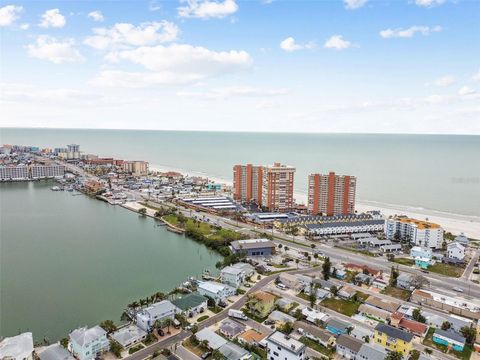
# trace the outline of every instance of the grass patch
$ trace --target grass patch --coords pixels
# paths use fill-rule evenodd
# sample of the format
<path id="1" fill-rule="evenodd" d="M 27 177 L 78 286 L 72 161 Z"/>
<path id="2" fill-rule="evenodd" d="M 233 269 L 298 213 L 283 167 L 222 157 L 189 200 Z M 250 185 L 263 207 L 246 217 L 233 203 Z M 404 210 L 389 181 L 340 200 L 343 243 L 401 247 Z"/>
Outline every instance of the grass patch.
<path id="1" fill-rule="evenodd" d="M 139 344 L 135 346 L 130 348 L 128 352 L 130 354 L 132 354 L 144 348 L 144 346 L 140 344 Z"/>
<path id="2" fill-rule="evenodd" d="M 310 296 L 306 294 L 303 291 L 299 293 L 298 292 L 297 297 L 298 297 L 304 300 L 309 301 L 310 301 Z"/>
<path id="3" fill-rule="evenodd" d="M 208 315 L 204 315 L 200 317 L 197 319 L 197 322 L 201 322 L 209 318 L 209 317 Z"/>
<path id="4" fill-rule="evenodd" d="M 269 265 L 275 268 L 282 269 L 290 267 L 284 264 L 271 264 L 273 265 Z"/>
<path id="5" fill-rule="evenodd" d="M 404 258 L 394 258 L 393 262 L 403 265 L 408 266 L 413 266 L 415 263 L 416 262 L 412 259 Z"/>
<path id="6" fill-rule="evenodd" d="M 321 305 L 332 310 L 342 314 L 350 317 L 357 313 L 359 307 L 365 300 L 369 296 L 366 294 L 361 292 L 357 292 L 356 301 L 352 299 L 348 300 L 333 298 L 327 298 L 321 301 Z"/>
<path id="7" fill-rule="evenodd" d="M 222 311 L 224 309 L 220 307 L 221 306 L 216 305 L 213 307 L 208 307 L 209 310 L 216 314 Z"/>
<path id="8" fill-rule="evenodd" d="M 443 353 L 447 353 L 451 355 L 453 355 L 459 359 L 466 360 L 470 359 L 471 354 L 473 350 L 471 346 L 465 345 L 463 352 L 456 351 L 452 349 L 449 352 L 447 346 L 435 343 L 432 338 L 436 328 L 430 327 L 425 338 L 423 342 L 424 345 L 435 348 L 443 352 Z"/>
<path id="9" fill-rule="evenodd" d="M 191 352 L 200 357 L 201 357 L 201 355 L 207 351 L 209 350 L 199 344 L 195 344 L 191 341 L 191 337 L 189 337 L 183 342 L 183 346 L 189 350 Z"/>
<path id="10" fill-rule="evenodd" d="M 298 340 L 307 346 L 330 358 L 333 358 L 335 351 L 332 349 L 326 347 L 307 337 L 303 336 Z"/>
<path id="11" fill-rule="evenodd" d="M 366 250 L 360 250 L 353 248 L 348 247 L 336 246 L 337 248 L 351 252 L 367 256 L 372 257 L 376 257 L 376 255 Z"/>
<path id="12" fill-rule="evenodd" d="M 462 267 L 457 267 L 453 265 L 440 263 L 437 263 L 433 265 L 428 267 L 428 271 L 451 277 L 459 277 L 463 274 L 464 268 Z"/>
<path id="13" fill-rule="evenodd" d="M 395 298 L 401 299 L 406 301 L 410 298 L 411 292 L 407 290 L 389 286 L 386 287 L 386 288 L 381 291 L 381 293 L 387 295 L 391 296 Z"/>
<path id="14" fill-rule="evenodd" d="M 257 322 L 262 323 L 266 320 L 268 316 L 263 318 L 262 318 L 251 312 L 247 309 L 243 308 L 242 311 L 246 316 Z"/>

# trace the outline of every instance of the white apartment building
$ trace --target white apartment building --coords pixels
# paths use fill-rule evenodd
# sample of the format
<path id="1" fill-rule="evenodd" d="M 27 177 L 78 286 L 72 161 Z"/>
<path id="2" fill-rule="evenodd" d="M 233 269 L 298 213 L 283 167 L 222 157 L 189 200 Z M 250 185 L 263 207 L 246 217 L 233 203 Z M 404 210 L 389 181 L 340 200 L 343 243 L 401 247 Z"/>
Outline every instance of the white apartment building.
<path id="1" fill-rule="evenodd" d="M 25 165 L 21 165 L 17 166 L 0 166 L 0 180 L 25 180 L 29 178 L 29 174 L 28 167 Z"/>
<path id="2" fill-rule="evenodd" d="M 268 360 L 303 360 L 305 356 L 305 350 L 306 346 L 298 340 L 294 339 L 289 336 L 277 331 L 272 334 L 266 339 L 267 345 L 267 356 Z"/>
<path id="3" fill-rule="evenodd" d="M 65 173 L 65 166 L 61 165 L 33 165 L 31 168 L 31 178 L 34 179 L 48 178 L 63 177 Z"/>
<path id="4" fill-rule="evenodd" d="M 440 225 L 426 221 L 417 220 L 403 216 L 398 216 L 396 217 L 392 217 L 386 220 L 384 232 L 388 240 L 395 240 L 397 233 L 402 238 L 409 240 L 412 245 L 437 249 L 442 248 L 444 230 Z"/>
<path id="5" fill-rule="evenodd" d="M 294 208 L 294 200 L 293 196 L 294 192 L 294 176 L 296 168 L 278 163 L 273 164 L 275 165 L 264 167 L 263 171 L 262 190 L 262 201 L 261 205 L 270 211 L 287 212 Z"/>

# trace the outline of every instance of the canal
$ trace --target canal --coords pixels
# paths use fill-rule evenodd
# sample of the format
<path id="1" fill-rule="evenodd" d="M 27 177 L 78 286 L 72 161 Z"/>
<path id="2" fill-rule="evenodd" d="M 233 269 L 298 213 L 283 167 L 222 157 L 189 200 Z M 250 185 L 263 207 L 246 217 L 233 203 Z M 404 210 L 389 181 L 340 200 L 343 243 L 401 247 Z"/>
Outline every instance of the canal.
<path id="1" fill-rule="evenodd" d="M 167 292 L 191 276 L 199 276 L 204 269 L 215 270 L 215 263 L 222 258 L 201 244 L 184 237 L 167 231 L 154 220 L 142 217 L 118 206 L 112 206 L 84 195 L 75 196 L 72 192 L 51 191 L 52 182 L 0 183 L 0 336 L 12 336 L 24 331 L 32 331 L 36 341 L 40 341 L 47 337 L 51 342 L 67 336 L 68 332 L 79 326 L 96 324 L 106 319 L 119 321 L 122 311 L 128 303 L 160 291 Z"/>

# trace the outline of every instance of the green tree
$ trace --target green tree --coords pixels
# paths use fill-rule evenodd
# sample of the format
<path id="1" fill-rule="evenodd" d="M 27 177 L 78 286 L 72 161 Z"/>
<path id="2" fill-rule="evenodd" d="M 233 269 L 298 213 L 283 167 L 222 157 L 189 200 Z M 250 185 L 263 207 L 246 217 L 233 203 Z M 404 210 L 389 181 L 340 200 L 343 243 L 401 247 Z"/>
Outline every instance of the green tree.
<path id="1" fill-rule="evenodd" d="M 426 322 L 426 318 L 421 314 L 421 310 L 419 308 L 415 308 L 412 313 L 412 315 L 413 319 L 419 322 L 424 323 Z"/>
<path id="2" fill-rule="evenodd" d="M 68 338 L 62 338 L 60 341 L 60 345 L 66 349 L 68 348 L 69 340 Z"/>
<path id="3" fill-rule="evenodd" d="M 397 352 L 391 351 L 393 352 L 389 352 L 385 358 L 385 360 L 402 360 L 403 358 L 403 354 L 399 352 Z"/>
<path id="4" fill-rule="evenodd" d="M 170 326 L 174 325 L 173 324 L 173 319 L 169 318 L 166 318 L 164 322 L 164 326 L 167 326 L 167 334 L 170 334 Z"/>
<path id="5" fill-rule="evenodd" d="M 467 344 L 472 345 L 473 345 L 474 342 L 476 337 L 476 329 L 472 327 L 465 326 L 460 329 L 460 332 L 462 335 L 466 340 Z"/>
<path id="6" fill-rule="evenodd" d="M 317 286 L 316 285 L 312 285 L 310 291 L 309 295 L 310 307 L 312 307 L 313 308 L 316 302 L 317 298 L 316 294 L 317 290 Z"/>
<path id="7" fill-rule="evenodd" d="M 333 296 L 337 296 L 339 289 L 334 285 L 332 285 L 330 289 L 330 293 L 331 292 Z"/>
<path id="8" fill-rule="evenodd" d="M 111 339 L 110 342 L 110 351 L 118 358 L 122 357 L 121 356 L 121 352 L 123 348 L 122 347 L 119 343 Z"/>
<path id="9" fill-rule="evenodd" d="M 312 249 L 315 249 L 316 248 L 316 244 L 313 243 L 310 245 Z"/>
<path id="10" fill-rule="evenodd" d="M 112 320 L 104 320 L 98 325 L 101 327 L 109 334 L 117 330 L 117 327 Z"/>
<path id="11" fill-rule="evenodd" d="M 283 324 L 283 325 L 279 327 L 279 331 L 283 332 L 285 334 L 290 334 L 293 330 L 293 324 L 291 322 L 287 322 Z"/>
<path id="12" fill-rule="evenodd" d="M 138 212 L 140 215 L 145 216 L 147 212 L 147 209 L 143 207 L 139 209 Z"/>
<path id="13" fill-rule="evenodd" d="M 326 257 L 322 266 L 322 273 L 324 280 L 328 280 L 330 276 L 331 270 L 331 262 L 329 257 Z"/>
<path id="14" fill-rule="evenodd" d="M 396 287 L 397 283 L 397 279 L 399 275 L 399 271 L 393 266 L 392 265 L 391 270 L 389 282 L 389 285 L 393 287 Z"/>
<path id="15" fill-rule="evenodd" d="M 298 258 L 296 260 L 295 258 L 295 262 L 297 266 L 297 270 L 298 268 L 298 266 L 300 261 Z"/>
<path id="16" fill-rule="evenodd" d="M 415 349 L 411 351 L 408 360 L 418 360 L 420 356 L 420 352 L 417 350 Z"/>
<path id="17" fill-rule="evenodd" d="M 448 321 L 444 321 L 441 326 L 441 329 L 445 331 L 449 330 L 451 327 L 451 323 Z"/>

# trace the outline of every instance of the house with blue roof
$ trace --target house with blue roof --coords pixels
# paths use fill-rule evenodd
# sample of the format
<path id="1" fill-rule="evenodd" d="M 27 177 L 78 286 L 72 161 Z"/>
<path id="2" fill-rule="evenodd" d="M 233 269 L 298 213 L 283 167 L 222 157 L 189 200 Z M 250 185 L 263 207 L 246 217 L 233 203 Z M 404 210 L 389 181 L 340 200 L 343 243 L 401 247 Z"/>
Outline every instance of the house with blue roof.
<path id="1" fill-rule="evenodd" d="M 333 334 L 339 336 L 337 335 L 347 334 L 348 330 L 351 326 L 351 324 L 336 318 L 331 318 L 327 321 L 326 326 L 326 330 Z"/>
<path id="2" fill-rule="evenodd" d="M 464 337 L 453 331 L 447 331 L 439 329 L 436 329 L 433 335 L 432 339 L 435 343 L 449 347 L 456 351 L 463 352 L 466 340 Z"/>

